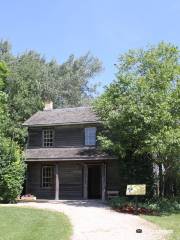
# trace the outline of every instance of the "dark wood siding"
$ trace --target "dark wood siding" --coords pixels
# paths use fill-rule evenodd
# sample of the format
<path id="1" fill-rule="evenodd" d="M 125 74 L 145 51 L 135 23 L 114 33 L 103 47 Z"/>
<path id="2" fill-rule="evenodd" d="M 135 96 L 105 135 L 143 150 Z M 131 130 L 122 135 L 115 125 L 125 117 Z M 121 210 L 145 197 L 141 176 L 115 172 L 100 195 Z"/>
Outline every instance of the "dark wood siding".
<path id="1" fill-rule="evenodd" d="M 75 126 L 62 126 L 52 127 L 50 128 L 54 130 L 54 146 L 52 147 L 79 147 L 84 146 L 85 138 L 84 134 L 85 130 L 84 131 L 85 127 L 92 127 L 88 125 L 83 125 L 77 126 L 79 125 Z M 43 141 L 42 137 L 42 133 L 43 129 L 48 129 L 46 128 L 39 127 L 35 127 L 33 128 L 29 128 L 28 147 L 29 148 L 42 147 L 42 141 Z M 97 135 L 99 131 L 97 128 Z M 92 128 L 94 126 L 93 124 Z"/>
<path id="2" fill-rule="evenodd" d="M 43 165 L 39 163 L 35 163 L 33 164 L 28 164 L 28 167 L 27 172 L 28 170 L 27 179 L 27 193 L 33 194 L 34 195 L 38 198 L 43 199 L 54 199 L 55 195 L 55 183 L 52 188 L 42 188 L 41 185 L 41 175 L 42 167 Z M 46 165 L 48 164 L 43 164 Z"/>
<path id="3" fill-rule="evenodd" d="M 74 199 L 81 199 L 83 195 L 83 181 L 82 170 L 82 166 L 78 164 L 61 164 L 59 169 L 60 187 L 59 186 L 60 192 L 60 200 L 61 198 Z"/>
<path id="4" fill-rule="evenodd" d="M 60 193 L 59 198 L 62 199 L 82 199 L 83 195 L 83 172 L 82 165 L 81 165 L 77 163 L 60 163 L 59 166 L 59 178 L 60 184 L 59 189 Z M 49 164 L 45 163 L 30 163 L 32 164 L 28 164 L 27 175 L 27 193 L 34 194 L 37 198 L 42 199 L 54 199 L 55 197 L 55 176 L 54 179 L 54 183 L 52 188 L 42 188 L 41 184 L 42 172 L 42 166 L 46 166 Z M 54 164 L 50 164 L 51 167 Z"/>
<path id="5" fill-rule="evenodd" d="M 69 163 L 61 162 L 59 165 L 59 199 L 83 199 L 83 166 L 79 163 L 72 163 L 74 162 Z M 42 188 L 41 186 L 42 170 L 42 166 L 47 166 L 48 163 L 29 163 L 27 171 L 27 192 L 25 193 L 30 193 L 34 195 L 40 199 L 55 199 L 55 177 L 54 180 L 54 186 L 50 189 Z M 120 165 L 118 160 L 113 160 L 107 162 L 107 190 L 119 190 L 122 195 L 122 178 L 120 175 Z M 50 166 L 55 166 L 55 163 L 49 163 Z"/>
<path id="6" fill-rule="evenodd" d="M 82 128 L 59 128 L 55 129 L 55 147 L 73 146 L 83 146 L 84 144 L 84 129 Z"/>
<path id="7" fill-rule="evenodd" d="M 29 147 L 41 147 L 42 145 L 42 129 L 40 128 L 37 128 L 33 129 L 29 129 L 28 144 Z"/>

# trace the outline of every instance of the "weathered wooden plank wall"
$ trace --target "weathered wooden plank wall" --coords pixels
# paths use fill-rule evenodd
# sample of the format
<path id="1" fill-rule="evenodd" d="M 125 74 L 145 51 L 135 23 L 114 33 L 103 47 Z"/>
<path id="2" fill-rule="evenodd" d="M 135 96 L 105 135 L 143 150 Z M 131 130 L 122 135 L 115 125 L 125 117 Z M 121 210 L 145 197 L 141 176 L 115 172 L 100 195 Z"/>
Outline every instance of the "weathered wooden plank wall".
<path id="1" fill-rule="evenodd" d="M 41 180 L 42 176 L 42 164 L 40 163 L 36 163 L 34 164 L 28 164 L 28 166 L 27 173 L 28 171 L 27 180 L 27 193 L 30 193 L 34 195 L 38 198 L 43 199 L 54 199 L 55 197 L 55 184 L 53 184 L 53 187 L 49 189 L 45 188 L 42 188 L 41 184 L 42 184 Z"/>
<path id="2" fill-rule="evenodd" d="M 36 128 L 34 129 L 29 129 L 28 134 L 28 146 L 33 147 L 41 147 L 42 145 L 42 129 L 40 128 Z"/>
<path id="3" fill-rule="evenodd" d="M 69 163 L 65 164 L 64 163 L 60 163 L 58 167 L 59 171 L 59 199 L 79 199 L 83 198 L 83 169 L 82 165 L 78 164 Z M 42 185 L 42 178 L 41 174 L 43 165 L 47 165 L 47 163 L 30 163 L 32 164 L 28 164 L 27 187 L 27 193 L 30 193 L 41 199 L 54 199 L 55 197 L 55 172 L 54 173 L 54 183 L 52 188 L 42 188 L 41 183 Z M 55 170 L 55 166 L 56 165 L 50 164 L 51 166 L 53 165 Z"/>
<path id="4" fill-rule="evenodd" d="M 72 146 L 83 146 L 84 144 L 84 129 L 82 128 L 58 128 L 60 129 L 55 129 L 55 140 L 54 138 L 55 143 L 55 147 Z"/>
<path id="5" fill-rule="evenodd" d="M 88 194 L 87 189 L 87 182 L 84 185 L 83 180 L 85 177 L 83 168 L 84 168 L 82 163 L 71 163 L 73 162 L 66 163 L 62 162 L 58 163 L 59 177 L 59 199 L 80 199 L 87 198 Z M 48 189 L 42 188 L 41 183 L 41 175 L 42 167 L 49 163 L 28 163 L 27 189 L 27 193 L 33 194 L 39 198 L 44 199 L 55 199 L 55 171 L 54 174 L 54 183 L 52 188 Z M 121 193 L 121 177 L 119 174 L 118 168 L 120 168 L 118 161 L 114 160 L 108 162 L 106 166 L 106 190 L 119 190 Z M 55 170 L 55 163 L 51 163 L 50 165 L 54 165 Z M 86 168 L 86 175 L 87 173 L 87 166 Z M 86 177 L 86 182 L 87 180 L 87 175 Z"/>
<path id="6" fill-rule="evenodd" d="M 60 190 L 60 198 L 75 199 L 82 199 L 83 197 L 83 169 L 82 165 L 78 164 L 74 164 L 73 163 L 69 164 L 60 164 L 59 171 Z"/>
<path id="7" fill-rule="evenodd" d="M 81 125 L 79 126 L 73 126 L 69 127 L 65 126 L 58 127 L 54 127 L 50 128 L 54 130 L 54 147 L 79 147 L 84 146 L 85 140 L 85 127 L 88 127 L 86 126 Z M 47 128 L 37 127 L 33 127 L 35 128 L 29 128 L 29 131 L 28 146 L 26 146 L 30 148 L 35 147 L 42 147 L 42 130 Z"/>

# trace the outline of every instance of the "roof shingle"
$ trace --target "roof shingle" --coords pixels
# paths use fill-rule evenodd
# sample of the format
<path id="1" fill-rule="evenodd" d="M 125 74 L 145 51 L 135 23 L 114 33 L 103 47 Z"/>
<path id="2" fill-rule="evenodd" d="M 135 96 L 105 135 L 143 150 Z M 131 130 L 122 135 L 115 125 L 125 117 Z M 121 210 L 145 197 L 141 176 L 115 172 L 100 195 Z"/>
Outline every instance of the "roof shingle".
<path id="1" fill-rule="evenodd" d="M 103 160 L 114 159 L 115 157 L 108 154 L 100 151 L 95 148 L 83 147 L 85 148 L 42 148 L 26 149 L 25 153 L 26 157 L 26 161 L 47 161 L 55 160 L 58 161 L 63 161 L 72 160 L 70 161 L 79 160 Z"/>
<path id="2" fill-rule="evenodd" d="M 92 109 L 91 107 L 77 107 L 73 108 L 67 108 L 48 110 L 40 111 L 36 113 L 23 123 L 24 126 L 39 126 L 58 125 L 67 125 L 74 124 L 93 123 L 97 123 L 100 121 L 99 120 L 95 113 Z"/>

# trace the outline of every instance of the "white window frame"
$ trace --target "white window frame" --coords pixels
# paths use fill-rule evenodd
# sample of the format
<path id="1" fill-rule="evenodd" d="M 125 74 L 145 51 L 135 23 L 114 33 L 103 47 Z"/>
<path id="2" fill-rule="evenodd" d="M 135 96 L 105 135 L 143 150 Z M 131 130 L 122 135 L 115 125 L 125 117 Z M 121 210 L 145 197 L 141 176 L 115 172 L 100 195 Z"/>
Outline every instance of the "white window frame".
<path id="1" fill-rule="evenodd" d="M 42 188 L 51 188 L 53 187 L 54 179 L 54 166 L 50 165 L 48 166 L 42 166 L 42 177 L 41 184 Z M 46 170 L 49 169 L 49 172 Z"/>
<path id="2" fill-rule="evenodd" d="M 85 146 L 95 146 L 96 144 L 96 127 L 89 127 L 85 128 Z"/>
<path id="3" fill-rule="evenodd" d="M 47 148 L 49 147 L 53 147 L 54 145 L 54 130 L 52 129 L 43 129 L 43 147 Z"/>

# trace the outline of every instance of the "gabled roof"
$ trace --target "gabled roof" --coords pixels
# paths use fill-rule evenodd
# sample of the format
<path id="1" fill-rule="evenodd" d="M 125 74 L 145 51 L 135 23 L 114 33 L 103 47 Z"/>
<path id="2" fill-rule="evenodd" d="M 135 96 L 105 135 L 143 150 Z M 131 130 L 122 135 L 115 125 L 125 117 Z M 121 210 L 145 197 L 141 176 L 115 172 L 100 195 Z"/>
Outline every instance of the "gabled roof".
<path id="1" fill-rule="evenodd" d="M 61 125 L 82 124 L 87 123 L 96 123 L 100 122 L 94 111 L 93 111 L 91 107 L 77 107 L 73 108 L 67 108 L 48 110 L 40 111 L 36 113 L 23 123 L 24 126 L 42 126 Z"/>
<path id="2" fill-rule="evenodd" d="M 81 148 L 38 148 L 26 149 L 25 154 L 27 163 L 29 161 L 54 161 L 52 160 L 59 161 L 74 161 L 81 160 L 79 161 L 86 160 L 105 160 L 116 159 L 116 157 L 110 155 L 99 150 L 95 148 L 89 147 L 85 147 Z"/>

